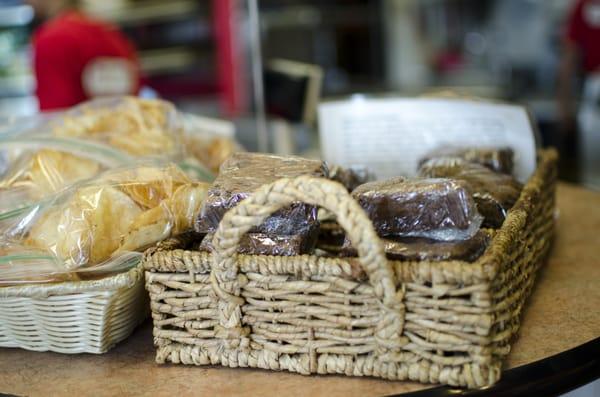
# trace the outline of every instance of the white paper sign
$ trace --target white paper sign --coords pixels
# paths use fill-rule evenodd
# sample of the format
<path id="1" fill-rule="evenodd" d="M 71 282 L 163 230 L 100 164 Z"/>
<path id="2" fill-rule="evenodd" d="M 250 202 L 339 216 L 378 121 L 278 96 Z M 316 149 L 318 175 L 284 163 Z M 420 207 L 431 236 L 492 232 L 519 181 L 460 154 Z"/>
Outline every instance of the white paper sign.
<path id="1" fill-rule="evenodd" d="M 319 125 L 322 155 L 326 161 L 344 166 L 365 166 L 372 170 L 380 180 L 400 175 L 413 177 L 416 173 L 418 161 L 429 152 L 444 147 L 511 147 L 515 153 L 515 176 L 524 183 L 536 167 L 536 148 L 533 130 L 527 111 L 521 106 L 456 99 L 408 98 L 366 98 L 362 96 L 355 96 L 348 100 L 327 102 L 319 104 Z"/>

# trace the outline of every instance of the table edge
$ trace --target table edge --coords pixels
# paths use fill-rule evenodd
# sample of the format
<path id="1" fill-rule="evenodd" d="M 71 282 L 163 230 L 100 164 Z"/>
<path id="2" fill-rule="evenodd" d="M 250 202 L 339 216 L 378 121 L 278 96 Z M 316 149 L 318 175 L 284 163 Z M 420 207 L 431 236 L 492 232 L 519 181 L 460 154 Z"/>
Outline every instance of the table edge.
<path id="1" fill-rule="evenodd" d="M 498 397 L 520 395 L 545 395 L 550 396 L 562 394 L 600 378 L 600 336 L 594 339 L 576 347 L 531 363 L 503 371 L 500 381 L 494 385 L 486 388 L 470 390 L 441 386 L 413 392 L 389 395 L 389 397 L 476 397 L 493 395 Z"/>

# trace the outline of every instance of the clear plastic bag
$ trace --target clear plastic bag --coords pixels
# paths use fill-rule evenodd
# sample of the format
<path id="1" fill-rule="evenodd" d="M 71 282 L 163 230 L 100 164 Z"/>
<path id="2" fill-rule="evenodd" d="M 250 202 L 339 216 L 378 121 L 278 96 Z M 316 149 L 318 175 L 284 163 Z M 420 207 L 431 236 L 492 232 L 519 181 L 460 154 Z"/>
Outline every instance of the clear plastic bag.
<path id="1" fill-rule="evenodd" d="M 178 112 L 170 103 L 158 100 L 148 100 L 131 97 L 98 98 L 65 111 L 0 121 L 0 176 L 14 179 L 15 175 L 28 174 L 31 163 L 36 163 L 36 157 L 48 157 L 49 152 L 55 157 L 65 156 L 61 170 L 53 172 L 52 176 L 65 175 L 64 182 L 59 178 L 38 184 L 41 195 L 33 195 L 38 199 L 45 194 L 56 192 L 58 186 L 64 187 L 79 178 L 68 178 L 70 174 L 78 173 L 92 177 L 96 172 L 84 172 L 93 166 L 84 163 L 80 165 L 70 156 L 98 162 L 103 170 L 142 159 L 153 158 L 176 162 L 195 181 L 212 181 L 221 163 L 234 152 L 243 150 L 234 138 L 233 123 Z M 45 184 L 53 185 L 53 189 L 42 189 Z"/>
<path id="2" fill-rule="evenodd" d="M 24 284 L 29 283 L 44 283 L 70 281 L 76 281 L 80 279 L 72 272 L 66 269 L 58 262 L 56 258 L 43 251 L 35 250 L 25 247 L 0 247 L 0 287 Z"/>
<path id="3" fill-rule="evenodd" d="M 106 97 L 85 102 L 65 111 L 48 114 L 41 114 L 26 118 L 21 118 L 0 124 L 0 137 L 40 137 L 75 138 L 104 144 L 134 157 L 158 157 L 176 161 L 183 158 L 183 129 L 180 115 L 171 103 L 160 100 L 141 99 L 136 97 Z"/>
<path id="4" fill-rule="evenodd" d="M 132 163 L 134 158 L 102 144 L 75 139 L 36 136 L 32 137 L 12 137 L 0 138 L 0 146 L 7 157 L 12 157 L 0 181 L 0 214 L 43 199 L 79 181 L 93 177 L 110 168 Z"/>
<path id="5" fill-rule="evenodd" d="M 47 134 L 47 128 L 45 128 L 51 120 L 55 119 L 61 112 L 43 112 L 32 116 L 0 117 L 0 137 L 15 137 L 24 133 L 38 132 L 45 131 Z"/>
<path id="6" fill-rule="evenodd" d="M 120 246 L 117 251 L 130 250 L 135 250 L 153 245 L 157 242 L 174 235 L 178 235 L 193 230 L 193 224 L 197 218 L 207 196 L 209 184 L 198 182 L 181 184 L 169 197 L 161 201 L 159 205 L 144 212 L 138 216 L 130 226 L 128 232 L 123 238 Z"/>
<path id="7" fill-rule="evenodd" d="M 183 157 L 181 120 L 178 113 L 170 103 L 158 100 L 146 100 L 133 97 L 99 98 L 82 104 L 66 111 L 13 120 L 0 125 L 0 144 L 2 163 L 2 179 L 0 183 L 0 212 L 4 212 L 44 198 L 78 181 L 92 177 L 105 170 L 126 164 L 130 164 L 139 159 L 156 158 L 180 161 Z"/>
<path id="8" fill-rule="evenodd" d="M 466 240 L 448 241 L 439 241 L 416 237 L 394 238 L 383 238 L 382 241 L 387 258 L 394 260 L 415 261 L 439 261 L 458 260 L 472 262 L 481 256 L 487 247 L 490 241 L 490 236 L 486 231 L 480 230 L 471 238 Z M 349 240 L 345 238 L 340 254 L 342 256 L 357 256 L 357 252 L 352 246 Z"/>
<path id="9" fill-rule="evenodd" d="M 41 250 L 53 256 L 68 269 L 96 266 L 123 252 L 139 251 L 169 236 L 191 230 L 208 191 L 208 184 L 191 182 L 179 168 L 172 164 L 162 166 L 145 164 L 132 167 L 107 171 L 94 179 L 74 186 L 63 192 L 28 208 L 2 222 L 2 239 L 33 249 Z"/>
<path id="10" fill-rule="evenodd" d="M 419 179 L 409 180 L 400 177 L 384 181 L 371 182 L 361 185 L 352 192 L 352 196 L 356 199 L 372 221 L 374 228 L 380 236 L 411 237 L 420 237 L 443 241 L 464 240 L 473 237 L 481 225 L 482 219 L 466 186 L 463 182 L 447 179 Z"/>
<path id="11" fill-rule="evenodd" d="M 173 159 L 180 159 L 183 153 L 182 140 L 182 124 L 178 113 L 171 103 L 159 100 L 142 99 L 134 97 L 116 97 L 95 99 L 77 106 L 61 114 L 48 123 L 52 135 L 59 137 L 67 137 L 94 140 L 111 146 L 131 155 L 140 157 L 157 156 Z"/>
<path id="12" fill-rule="evenodd" d="M 228 121 L 209 118 L 186 113 L 180 113 L 183 125 L 185 147 L 187 155 L 193 158 L 202 164 L 215 174 L 218 173 L 220 165 L 235 152 L 244 151 L 241 145 L 234 138 L 235 130 L 233 123 Z"/>
<path id="13" fill-rule="evenodd" d="M 482 226 L 490 228 L 500 228 L 509 210 L 519 198 L 522 186 L 516 179 L 509 175 L 495 172 L 479 164 L 472 163 L 458 158 L 434 158 L 424 163 L 419 170 L 420 175 L 424 177 L 443 178 L 451 178 L 462 181 L 468 185 L 480 213 L 484 218 Z"/>
<path id="14" fill-rule="evenodd" d="M 244 199 L 261 186 L 285 177 L 291 178 L 304 175 L 328 177 L 328 170 L 326 164 L 320 161 L 303 159 L 299 157 L 281 157 L 272 155 L 240 152 L 233 155 L 223 163 L 219 174 L 211 187 L 200 217 L 194 229 L 200 233 L 210 233 L 215 231 L 224 214 L 231 208 Z M 295 203 L 290 206 L 278 211 L 266 219 L 264 223 L 250 231 L 256 233 L 264 233 L 272 235 L 294 235 L 313 227 L 317 224 L 317 207 L 303 203 Z"/>
<path id="15" fill-rule="evenodd" d="M 293 235 L 272 235 L 264 233 L 246 233 L 241 239 L 237 251 L 239 254 L 258 255 L 285 256 L 293 256 L 313 253 L 317 242 L 318 232 L 318 228 L 315 227 L 305 230 L 301 233 Z M 198 248 L 201 251 L 213 252 L 212 240 L 215 234 L 209 233 L 201 241 Z"/>
<path id="16" fill-rule="evenodd" d="M 68 269 L 55 257 L 41 250 L 36 250 L 21 246 L 0 246 L 0 287 L 30 284 L 51 283 L 97 279 L 127 271 L 138 265 L 143 255 L 138 252 L 131 252 L 123 253 L 98 265 L 86 268 L 81 268 L 74 271 Z"/>
<path id="17" fill-rule="evenodd" d="M 196 181 L 211 182 L 215 180 L 215 174 L 203 164 L 199 162 L 196 158 L 192 157 L 187 157 L 183 160 L 179 162 L 178 161 L 178 165 L 192 180 Z"/>

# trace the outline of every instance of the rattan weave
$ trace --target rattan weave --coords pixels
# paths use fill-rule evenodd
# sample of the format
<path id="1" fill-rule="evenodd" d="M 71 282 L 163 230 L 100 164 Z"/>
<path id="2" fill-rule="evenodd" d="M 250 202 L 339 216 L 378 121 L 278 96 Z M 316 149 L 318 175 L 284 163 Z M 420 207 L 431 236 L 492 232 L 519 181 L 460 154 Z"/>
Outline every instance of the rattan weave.
<path id="1" fill-rule="evenodd" d="M 147 295 L 144 289 L 143 272 L 140 264 L 127 272 L 97 280 L 82 281 L 35 285 L 35 284 L 0 288 L 0 347 L 15 347 L 38 351 L 50 351 L 62 353 L 103 353 L 128 336 L 147 315 Z"/>
<path id="2" fill-rule="evenodd" d="M 510 342 L 517 333 L 523 304 L 533 285 L 536 273 L 550 247 L 553 228 L 556 151 L 540 151 L 538 167 L 485 253 L 474 264 L 459 261 L 429 262 L 387 261 L 382 246 L 365 214 L 340 185 L 326 180 L 307 177 L 279 181 L 263 187 L 224 216 L 213 241 L 215 252 L 211 254 L 195 251 L 186 238 L 167 240 L 145 253 L 146 287 L 150 294 L 157 362 L 283 370 L 305 374 L 340 374 L 475 387 L 490 385 L 500 378 L 502 360 L 510 351 Z M 235 255 L 240 237 L 271 213 L 293 201 L 316 204 L 333 212 L 359 253 L 359 258 L 333 258 L 306 255 L 293 257 Z"/>

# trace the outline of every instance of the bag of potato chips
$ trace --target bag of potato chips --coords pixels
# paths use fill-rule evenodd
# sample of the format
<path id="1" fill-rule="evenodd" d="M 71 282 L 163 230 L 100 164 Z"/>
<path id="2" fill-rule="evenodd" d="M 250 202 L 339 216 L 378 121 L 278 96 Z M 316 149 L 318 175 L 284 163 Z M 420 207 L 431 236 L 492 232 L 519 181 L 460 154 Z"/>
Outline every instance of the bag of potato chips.
<path id="1" fill-rule="evenodd" d="M 9 136 L 38 135 L 66 138 L 77 138 L 102 143 L 137 157 L 159 156 L 176 158 L 181 156 L 183 151 L 182 138 L 182 123 L 180 115 L 172 104 L 161 100 L 132 97 L 107 97 L 90 100 L 65 111 L 0 122 L 0 136 Z"/>
<path id="2" fill-rule="evenodd" d="M 152 99 L 142 99 L 135 97 L 109 97 L 95 99 L 74 107 L 59 115 L 47 124 L 46 128 L 50 131 L 53 136 L 85 139 L 103 143 L 136 157 L 148 157 L 157 156 L 174 160 L 182 157 L 183 152 L 182 137 L 182 125 L 179 114 L 173 105 L 165 101 Z"/>
<path id="3" fill-rule="evenodd" d="M 74 185 L 66 190 L 28 208 L 8 219 L 0 220 L 0 247 L 18 247 L 43 253 L 55 259 L 55 263 L 66 273 L 75 272 L 78 276 L 81 271 L 100 267 L 106 271 L 111 268 L 111 263 L 121 263 L 120 258 L 133 252 L 138 252 L 171 236 L 191 230 L 207 194 L 208 183 L 192 182 L 183 171 L 173 164 L 161 165 L 146 163 L 107 171 L 96 178 Z"/>
<path id="4" fill-rule="evenodd" d="M 33 202 L 41 200 L 79 181 L 93 177 L 108 169 L 133 163 L 133 157 L 103 144 L 77 139 L 42 136 L 26 137 L 12 137 L 0 138 L 0 146 L 8 157 L 6 170 L 0 178 L 0 214 L 22 207 Z"/>
<path id="5" fill-rule="evenodd" d="M 40 200 L 78 181 L 92 177 L 105 170 L 141 159 L 155 158 L 165 160 L 181 161 L 183 157 L 182 140 L 182 125 L 179 114 L 171 103 L 159 100 L 148 100 L 131 97 L 98 98 L 74 107 L 66 111 L 7 121 L 0 124 L 0 213 Z M 201 179 L 210 179 L 211 175 L 195 166 L 190 169 Z"/>

